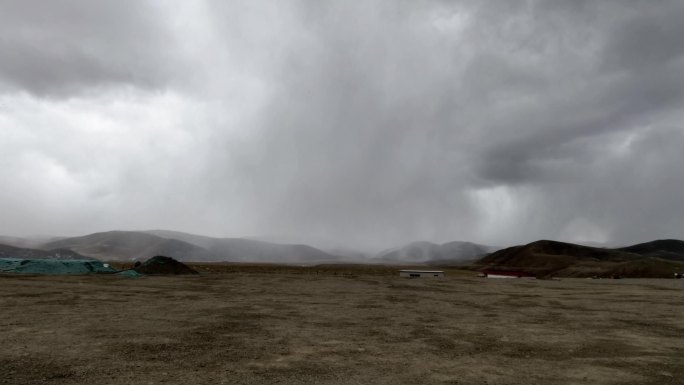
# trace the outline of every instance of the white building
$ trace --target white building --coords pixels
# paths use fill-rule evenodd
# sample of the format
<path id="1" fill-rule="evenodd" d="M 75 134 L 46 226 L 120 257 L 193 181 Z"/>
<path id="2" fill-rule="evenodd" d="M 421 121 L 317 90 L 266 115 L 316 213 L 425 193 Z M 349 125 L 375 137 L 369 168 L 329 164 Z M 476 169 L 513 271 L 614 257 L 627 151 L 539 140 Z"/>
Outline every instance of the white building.
<path id="1" fill-rule="evenodd" d="M 444 272 L 442 271 L 414 270 L 400 270 L 400 277 L 413 278 L 444 278 Z"/>
<path id="2" fill-rule="evenodd" d="M 536 278 L 534 274 L 524 272 L 516 271 L 492 270 L 487 269 L 480 272 L 481 273 L 477 275 L 481 277 L 492 278 L 521 278 L 534 279 Z"/>

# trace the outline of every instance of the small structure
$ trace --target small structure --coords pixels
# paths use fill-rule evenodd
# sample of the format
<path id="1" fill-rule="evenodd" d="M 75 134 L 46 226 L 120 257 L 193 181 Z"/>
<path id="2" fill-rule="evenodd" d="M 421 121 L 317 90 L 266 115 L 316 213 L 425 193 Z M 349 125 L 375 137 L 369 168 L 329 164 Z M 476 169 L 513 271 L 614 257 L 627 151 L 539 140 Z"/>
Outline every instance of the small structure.
<path id="1" fill-rule="evenodd" d="M 400 277 L 411 278 L 444 278 L 444 271 L 412 270 L 400 270 Z"/>
<path id="2" fill-rule="evenodd" d="M 489 278 L 519 278 L 536 279 L 536 276 L 533 274 L 517 271 L 493 270 L 486 269 L 480 272 L 479 276 Z"/>

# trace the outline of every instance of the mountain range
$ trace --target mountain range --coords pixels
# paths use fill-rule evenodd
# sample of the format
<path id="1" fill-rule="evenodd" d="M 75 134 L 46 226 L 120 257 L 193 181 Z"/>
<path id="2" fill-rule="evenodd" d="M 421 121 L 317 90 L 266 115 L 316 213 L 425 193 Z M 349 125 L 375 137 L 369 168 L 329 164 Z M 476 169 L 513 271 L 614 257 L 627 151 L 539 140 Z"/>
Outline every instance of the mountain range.
<path id="1" fill-rule="evenodd" d="M 92 234 L 80 237 L 67 238 L 47 243 L 43 248 L 67 248 L 104 260 L 131 260 L 144 259 L 157 255 L 169 256 L 182 261 L 274 263 L 320 263 L 336 260 L 336 257 L 325 252 L 306 245 L 286 245 L 239 238 L 215 238 L 185 233 L 160 230 L 152 231 L 112 231 Z"/>
<path id="2" fill-rule="evenodd" d="M 144 260 L 157 255 L 163 255 L 187 262 L 218 262 L 314 264 L 347 262 L 385 264 L 457 266 L 467 266 L 473 269 L 487 269 L 517 271 L 535 274 L 539 277 L 562 276 L 576 277 L 611 276 L 667 277 L 678 271 L 684 271 L 684 241 L 672 239 L 659 240 L 618 248 L 607 248 L 586 246 L 549 240 L 543 240 L 498 250 L 494 247 L 468 242 L 455 241 L 442 244 L 427 242 L 415 242 L 373 255 L 347 250 L 338 254 L 339 249 L 323 250 L 302 244 L 284 244 L 244 238 L 217 238 L 166 230 L 151 230 L 147 231 L 108 231 L 76 237 L 54 238 L 41 242 L 14 237 L 0 237 L 0 253 L 0 257 L 34 258 L 92 258 L 110 261 Z M 33 247 L 18 247 L 29 244 Z"/>
<path id="3" fill-rule="evenodd" d="M 302 263 L 307 264 L 349 262 L 396 264 L 453 264 L 474 260 L 494 250 L 492 247 L 466 242 L 450 242 L 441 245 L 427 242 L 415 242 L 399 248 L 387 250 L 376 255 L 369 255 L 363 252 L 336 247 L 329 250 L 323 250 L 302 244 L 284 244 L 244 238 L 217 238 L 181 232 L 165 230 L 150 230 L 146 231 L 112 231 L 95 233 L 83 236 L 55 238 L 40 244 L 33 243 L 35 248 L 44 250 L 67 249 L 76 253 L 103 260 L 119 261 L 145 259 L 157 255 L 164 255 L 188 262 L 238 262 L 261 263 Z M 0 239 L 13 244 L 27 244 L 30 242 L 20 238 L 5 237 Z"/>

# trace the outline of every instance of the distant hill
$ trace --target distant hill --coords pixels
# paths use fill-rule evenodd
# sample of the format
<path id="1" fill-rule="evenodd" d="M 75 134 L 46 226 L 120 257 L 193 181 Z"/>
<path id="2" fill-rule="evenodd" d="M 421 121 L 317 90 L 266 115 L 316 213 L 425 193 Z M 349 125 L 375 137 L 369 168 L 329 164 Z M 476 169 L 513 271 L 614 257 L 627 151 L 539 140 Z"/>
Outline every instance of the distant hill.
<path id="1" fill-rule="evenodd" d="M 44 250 L 23 248 L 0 244 L 0 258 L 38 259 L 92 259 L 71 250 L 63 248 L 57 248 L 49 250 Z"/>
<path id="2" fill-rule="evenodd" d="M 468 242 L 456 241 L 443 244 L 438 244 L 422 241 L 424 242 L 414 242 L 402 247 L 385 251 L 377 255 L 375 259 L 386 263 L 429 264 L 448 264 L 474 260 L 493 251 L 491 247 Z"/>
<path id="3" fill-rule="evenodd" d="M 339 260 L 338 256 L 330 254 L 310 246 L 298 244 L 281 244 L 242 238 L 216 238 L 180 232 L 164 230 L 153 230 L 146 233 L 180 240 L 204 248 L 212 255 L 225 261 L 238 262 L 275 263 L 279 262 L 286 263 L 303 263 L 330 262 Z"/>
<path id="4" fill-rule="evenodd" d="M 663 240 L 657 240 L 650 242 L 637 244 L 632 246 L 616 249 L 622 251 L 634 253 L 644 256 L 654 257 L 673 260 L 684 261 L 684 241 L 673 239 L 667 239 Z"/>
<path id="5" fill-rule="evenodd" d="M 174 239 L 192 244 L 206 249 L 210 248 L 216 238 L 205 236 L 176 231 L 166 230 L 151 230 L 147 231 L 140 231 L 139 233 L 149 234 L 160 237 L 168 239 Z"/>
<path id="6" fill-rule="evenodd" d="M 0 244 L 5 245 L 22 248 L 30 248 L 28 239 L 23 238 L 19 237 L 1 236 L 0 237 Z"/>
<path id="7" fill-rule="evenodd" d="M 34 249 L 38 249 L 45 243 L 59 239 L 61 238 L 42 236 L 20 237 L 4 236 L 0 235 L 0 244 L 12 246 L 20 248 Z"/>
<path id="8" fill-rule="evenodd" d="M 181 258 L 188 261 L 204 261 L 213 260 L 213 256 L 206 250 L 198 246 L 174 239 L 169 239 L 139 232 L 127 231 L 109 231 L 78 237 L 68 238 L 46 243 L 43 248 L 69 248 L 83 254 L 106 260 L 118 260 L 145 259 L 157 255 L 165 255 L 175 258 Z"/>
<path id="9" fill-rule="evenodd" d="M 149 230 L 143 232 L 163 237 L 177 239 L 203 247 L 220 253 L 224 253 L 228 243 L 234 240 L 247 241 L 253 241 L 252 247 L 260 249 L 265 245 L 270 245 L 293 246 L 294 250 L 286 251 L 285 255 L 292 255 L 293 253 L 304 252 L 301 258 L 294 257 L 295 260 L 300 259 L 304 262 L 308 260 L 319 260 L 323 262 L 328 262 L 333 259 L 342 259 L 346 262 L 352 261 L 359 262 L 364 261 L 370 256 L 360 251 L 338 245 L 332 245 L 335 242 L 323 240 L 314 240 L 323 245 L 306 246 L 297 242 L 292 242 L 293 238 L 283 237 L 271 237 L 259 238 L 255 237 L 233 238 L 218 238 L 167 230 Z M 269 254 L 270 251 L 266 251 L 262 254 Z M 301 247 L 308 247 L 305 251 Z M 324 254 L 320 254 L 321 250 Z"/>
<path id="10" fill-rule="evenodd" d="M 46 244 L 45 248 L 60 247 L 68 247 L 84 254 L 91 255 L 101 259 L 116 260 L 142 259 L 157 255 L 164 255 L 183 261 L 227 262 L 276 263 L 315 263 L 336 261 L 337 257 L 306 245 L 287 245 L 237 238 L 215 238 L 179 232 L 159 230 L 141 232 L 135 231 L 113 231 L 93 234 L 80 237 L 68 238 Z"/>
<path id="11" fill-rule="evenodd" d="M 535 274 L 540 277 L 549 276 L 570 276 L 581 277 L 618 275 L 628 277 L 671 277 L 673 272 L 684 269 L 684 264 L 676 261 L 664 254 L 653 251 L 650 254 L 644 251 L 652 249 L 647 247 L 631 249 L 633 246 L 617 249 L 598 248 L 547 240 L 540 240 L 526 245 L 516 246 L 500 250 L 479 260 L 476 265 L 492 269 L 520 271 Z M 634 252 L 633 250 L 644 250 L 643 254 Z"/>

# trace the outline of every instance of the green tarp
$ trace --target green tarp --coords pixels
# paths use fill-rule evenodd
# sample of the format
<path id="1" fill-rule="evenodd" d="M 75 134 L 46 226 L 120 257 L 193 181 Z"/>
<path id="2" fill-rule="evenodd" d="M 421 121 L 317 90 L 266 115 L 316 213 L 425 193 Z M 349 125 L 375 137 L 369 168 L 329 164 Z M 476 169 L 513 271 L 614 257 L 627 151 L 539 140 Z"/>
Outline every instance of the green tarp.
<path id="1" fill-rule="evenodd" d="M 0 258 L 0 273 L 40 274 L 41 275 L 73 275 L 99 273 L 116 273 L 117 271 L 109 266 L 105 266 L 102 262 L 95 260 L 76 260 L 40 259 L 28 259 Z"/>

